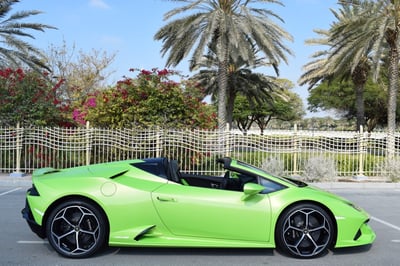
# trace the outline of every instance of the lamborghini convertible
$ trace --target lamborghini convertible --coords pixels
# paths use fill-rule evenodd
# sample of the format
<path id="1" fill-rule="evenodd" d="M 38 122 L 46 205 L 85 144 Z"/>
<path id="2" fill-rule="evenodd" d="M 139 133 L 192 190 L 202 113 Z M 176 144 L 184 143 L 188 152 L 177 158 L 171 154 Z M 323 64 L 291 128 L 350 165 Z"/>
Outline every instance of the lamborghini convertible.
<path id="1" fill-rule="evenodd" d="M 91 256 L 105 246 L 140 247 L 172 247 L 277 248 L 288 255 L 300 258 L 310 258 L 323 255 L 330 249 L 371 244 L 375 238 L 375 233 L 368 224 L 369 216 L 365 211 L 347 200 L 328 192 L 313 187 L 297 180 L 274 176 L 263 170 L 231 158 L 217 159 L 225 174 L 220 176 L 197 175 L 180 172 L 177 161 L 161 157 L 155 158 L 129 160 L 63 169 L 45 168 L 35 170 L 32 175 L 32 187 L 27 191 L 25 207 L 22 211 L 22 215 L 29 225 L 32 231 L 42 238 L 46 238 L 55 251 L 63 256 L 73 258 L 82 258 Z"/>

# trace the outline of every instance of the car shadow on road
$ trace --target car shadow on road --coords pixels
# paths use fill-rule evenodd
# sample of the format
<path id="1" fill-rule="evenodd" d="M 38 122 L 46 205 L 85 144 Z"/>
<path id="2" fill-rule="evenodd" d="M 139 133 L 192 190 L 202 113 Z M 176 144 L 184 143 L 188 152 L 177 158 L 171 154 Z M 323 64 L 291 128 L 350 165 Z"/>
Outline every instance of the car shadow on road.
<path id="1" fill-rule="evenodd" d="M 206 256 L 271 256 L 278 255 L 287 257 L 288 255 L 284 254 L 278 250 L 269 248 L 198 248 L 173 248 L 167 247 L 163 248 L 141 247 L 109 247 L 96 255 L 98 256 L 119 255 L 150 256 L 189 256 L 191 255 Z M 352 247 L 332 249 L 331 254 L 335 256 L 364 253 L 369 251 L 372 245 L 366 245 L 364 246 Z M 317 257 L 325 257 L 330 252 L 327 252 Z"/>
<path id="2" fill-rule="evenodd" d="M 102 252 L 102 255 L 116 254 L 127 255 L 133 255 L 138 256 L 142 255 L 149 256 L 149 255 L 156 256 L 184 256 L 188 255 L 223 256 L 274 256 L 274 249 L 260 248 L 172 248 L 168 247 L 164 248 L 138 247 L 123 247 L 119 248 L 109 247 Z"/>
<path id="3" fill-rule="evenodd" d="M 332 251 L 333 255 L 343 255 L 356 254 L 368 252 L 371 249 L 372 245 L 370 244 L 368 245 L 366 245 L 354 247 L 338 248 L 337 248 Z"/>

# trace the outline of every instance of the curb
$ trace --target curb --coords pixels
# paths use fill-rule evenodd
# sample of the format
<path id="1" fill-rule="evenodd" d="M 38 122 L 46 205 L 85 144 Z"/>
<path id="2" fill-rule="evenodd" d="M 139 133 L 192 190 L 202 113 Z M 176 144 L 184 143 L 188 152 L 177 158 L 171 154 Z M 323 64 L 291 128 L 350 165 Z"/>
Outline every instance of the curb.
<path id="1" fill-rule="evenodd" d="M 328 190 L 331 189 L 400 189 L 400 183 L 375 182 L 328 182 L 324 183 L 309 183 L 309 185 Z"/>

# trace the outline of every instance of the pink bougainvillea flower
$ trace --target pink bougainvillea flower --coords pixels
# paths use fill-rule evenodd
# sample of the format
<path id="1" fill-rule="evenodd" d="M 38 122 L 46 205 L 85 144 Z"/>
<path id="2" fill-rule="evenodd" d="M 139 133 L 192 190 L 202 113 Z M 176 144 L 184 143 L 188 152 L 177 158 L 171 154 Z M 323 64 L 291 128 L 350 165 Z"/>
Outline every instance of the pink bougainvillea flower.
<path id="1" fill-rule="evenodd" d="M 86 105 L 89 107 L 96 107 L 96 99 L 94 98 L 89 98 L 87 101 Z"/>
<path id="2" fill-rule="evenodd" d="M 141 70 L 141 74 L 146 75 L 150 75 L 153 73 L 151 71 L 145 70 Z"/>
<path id="3" fill-rule="evenodd" d="M 166 69 L 162 69 L 164 70 L 160 70 L 156 73 L 160 76 L 164 76 L 169 74 L 169 71 Z"/>

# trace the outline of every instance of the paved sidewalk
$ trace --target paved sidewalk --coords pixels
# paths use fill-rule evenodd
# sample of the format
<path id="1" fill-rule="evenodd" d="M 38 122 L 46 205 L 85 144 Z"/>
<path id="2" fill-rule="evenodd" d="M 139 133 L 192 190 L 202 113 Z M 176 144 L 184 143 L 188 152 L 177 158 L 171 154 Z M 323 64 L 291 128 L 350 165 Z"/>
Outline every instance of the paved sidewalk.
<path id="1" fill-rule="evenodd" d="M 31 186 L 31 175 L 24 175 L 18 174 L 14 176 L 13 174 L 1 173 L 0 174 L 0 186 L 23 186 L 27 187 Z"/>
<path id="2" fill-rule="evenodd" d="M 371 181 L 354 181 L 352 182 L 329 182 L 313 183 L 309 183 L 309 185 L 315 186 L 320 188 L 329 190 L 330 189 L 400 189 L 400 183 L 373 182 Z M 17 186 L 30 187 L 32 183 L 31 182 L 31 174 L 24 175 L 18 174 L 14 174 L 0 173 L 0 186 Z"/>

